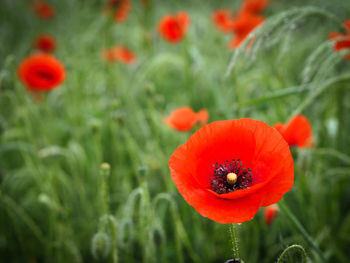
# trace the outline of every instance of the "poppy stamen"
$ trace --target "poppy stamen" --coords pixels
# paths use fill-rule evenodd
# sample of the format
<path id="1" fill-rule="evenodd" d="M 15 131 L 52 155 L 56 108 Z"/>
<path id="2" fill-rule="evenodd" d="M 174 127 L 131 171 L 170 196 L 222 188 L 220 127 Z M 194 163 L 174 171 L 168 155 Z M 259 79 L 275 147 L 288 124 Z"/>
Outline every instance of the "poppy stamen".
<path id="1" fill-rule="evenodd" d="M 232 173 L 227 174 L 227 182 L 232 185 L 236 183 L 237 179 L 237 175 L 236 174 L 231 172 Z"/>
<path id="2" fill-rule="evenodd" d="M 212 190 L 219 194 L 223 194 L 232 192 L 239 189 L 246 189 L 251 182 L 252 182 L 252 178 L 251 169 L 243 167 L 243 163 L 238 159 L 232 159 L 232 161 L 226 160 L 225 164 L 217 164 L 213 165 L 214 169 L 214 175 L 211 180 L 211 184 Z"/>

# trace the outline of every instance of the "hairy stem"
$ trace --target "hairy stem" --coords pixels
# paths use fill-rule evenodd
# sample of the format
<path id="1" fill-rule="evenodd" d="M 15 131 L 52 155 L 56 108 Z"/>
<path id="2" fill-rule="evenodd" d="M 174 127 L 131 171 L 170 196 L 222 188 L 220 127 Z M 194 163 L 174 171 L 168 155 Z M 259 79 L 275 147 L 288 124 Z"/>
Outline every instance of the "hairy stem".
<path id="1" fill-rule="evenodd" d="M 240 255 L 238 243 L 238 239 L 236 231 L 236 224 L 232 223 L 229 224 L 229 229 L 231 236 L 232 247 L 233 249 L 234 254 L 234 258 L 240 258 Z"/>
<path id="2" fill-rule="evenodd" d="M 307 258 L 307 256 L 304 248 L 300 245 L 299 245 L 293 244 L 295 245 L 292 245 L 286 248 L 281 254 L 277 261 L 277 263 L 282 263 L 284 259 L 284 258 L 290 251 L 291 250 L 296 249 L 300 251 L 302 256 L 303 260 L 302 262 L 306 262 Z"/>

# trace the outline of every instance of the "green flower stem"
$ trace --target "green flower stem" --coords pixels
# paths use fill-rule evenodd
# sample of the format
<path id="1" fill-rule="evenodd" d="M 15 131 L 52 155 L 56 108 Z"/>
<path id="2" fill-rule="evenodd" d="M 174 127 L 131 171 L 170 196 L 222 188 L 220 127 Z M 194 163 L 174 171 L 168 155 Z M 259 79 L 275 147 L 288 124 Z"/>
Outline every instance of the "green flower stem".
<path id="1" fill-rule="evenodd" d="M 345 90 L 346 87 L 342 84 L 340 84 L 341 86 L 337 89 L 336 93 L 337 105 L 337 115 L 338 121 L 337 140 L 337 147 L 341 153 L 344 149 L 344 142 L 343 144 L 344 138 L 344 132 L 346 131 L 346 127 L 344 127 L 345 119 L 345 105 L 346 105 L 345 101 L 346 97 Z"/>
<path id="2" fill-rule="evenodd" d="M 101 169 L 100 171 L 102 179 L 102 190 L 101 188 L 102 196 L 102 210 L 103 214 L 109 215 L 109 197 L 108 182 L 108 178 L 110 174 L 110 166 L 108 163 L 104 163 L 101 165 Z"/>
<path id="3" fill-rule="evenodd" d="M 114 217 L 110 214 L 109 196 L 108 183 L 108 179 L 110 175 L 110 165 L 107 163 L 103 163 L 101 166 L 102 185 L 102 189 L 103 213 L 108 216 L 107 217 L 109 226 L 111 230 L 112 242 L 112 248 L 113 252 L 112 253 L 113 263 L 117 263 L 118 261 L 117 245 L 117 241 L 116 237 L 117 233 L 116 225 Z"/>
<path id="4" fill-rule="evenodd" d="M 117 232 L 116 225 L 114 221 L 114 220 L 109 219 L 109 221 L 112 231 L 112 248 L 113 252 L 112 253 L 113 263 L 118 263 L 118 256 L 117 245 L 117 241 L 116 236 L 117 238 Z"/>
<path id="5" fill-rule="evenodd" d="M 229 229 L 231 236 L 232 247 L 233 249 L 234 254 L 234 258 L 240 258 L 240 255 L 238 243 L 238 239 L 236 231 L 236 224 L 232 223 L 229 224 Z"/>
<path id="6" fill-rule="evenodd" d="M 143 240 L 145 241 L 146 245 L 143 246 L 143 262 L 153 262 L 155 261 L 155 257 L 153 244 L 151 238 L 151 229 L 152 223 L 151 218 L 150 197 L 146 178 L 141 178 L 141 186 L 142 190 L 141 195 L 142 196 L 141 203 L 141 212 L 140 216 L 141 216 L 140 220 L 141 222 Z"/>
<path id="7" fill-rule="evenodd" d="M 295 249 L 300 250 L 300 251 L 302 255 L 303 261 L 301 262 L 307 262 L 307 256 L 305 250 L 302 246 L 294 244 L 295 245 L 292 245 L 286 248 L 281 254 L 277 261 L 277 263 L 283 263 L 284 258 L 289 252 L 291 250 Z"/>
<path id="8" fill-rule="evenodd" d="M 289 219 L 295 226 L 305 239 L 307 242 L 314 250 L 318 255 L 320 259 L 321 262 L 326 262 L 325 255 L 324 257 L 323 253 L 313 239 L 307 232 L 305 229 L 296 217 L 284 202 L 283 200 L 279 202 L 278 205 L 281 210 Z"/>

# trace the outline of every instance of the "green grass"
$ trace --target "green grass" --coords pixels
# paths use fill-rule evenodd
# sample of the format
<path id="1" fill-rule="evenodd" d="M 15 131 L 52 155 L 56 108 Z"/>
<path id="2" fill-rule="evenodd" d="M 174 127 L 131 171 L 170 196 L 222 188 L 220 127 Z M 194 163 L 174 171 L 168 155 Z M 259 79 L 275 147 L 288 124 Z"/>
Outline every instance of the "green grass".
<path id="1" fill-rule="evenodd" d="M 168 164 L 169 157 L 176 148 L 187 140 L 192 133 L 180 133 L 168 128 L 161 119 L 177 107 L 189 105 L 196 110 L 206 108 L 210 113 L 210 121 L 247 117 L 262 120 L 271 125 L 279 121 L 285 122 L 294 112 L 301 112 L 311 120 L 315 138 L 315 147 L 308 150 L 293 149 L 295 168 L 295 185 L 285 196 L 284 201 L 312 238 L 329 262 L 348 262 L 350 258 L 350 190 L 350 140 L 346 132 L 350 130 L 349 62 L 342 61 L 342 55 L 333 52 L 330 43 L 326 43 L 328 32 L 342 30 L 341 25 L 330 18 L 329 14 L 334 15 L 341 22 L 350 16 L 350 5 L 347 0 L 327 1 L 274 1 L 266 12 L 272 25 L 277 18 L 273 16 L 297 7 L 305 11 L 291 26 L 288 21 L 278 23 L 269 36 L 263 34 L 270 29 L 267 25 L 254 43 L 262 43 L 256 51 L 241 52 L 231 73 L 224 77 L 234 52 L 225 50 L 229 37 L 216 30 L 210 19 L 211 12 L 220 7 L 237 7 L 239 3 L 228 1 L 154 1 L 154 8 L 146 15 L 138 1 L 134 1 L 130 18 L 123 24 L 112 24 L 102 14 L 100 1 L 56 1 L 57 15 L 53 21 L 41 21 L 31 13 L 29 1 L 15 1 L 5 0 L 0 3 L 0 129 L 0 262 L 96 262 L 91 251 L 91 242 L 96 233 L 105 231 L 110 250 L 104 262 L 112 262 L 112 251 L 117 252 L 119 262 L 223 262 L 232 257 L 229 227 L 202 217 L 182 199 L 171 179 Z M 245 262 L 275 262 L 286 246 L 297 244 L 304 246 L 310 262 L 320 262 L 315 250 L 284 213 L 280 212 L 271 226 L 265 226 L 261 210 L 254 218 L 239 227 L 241 255 Z M 49 94 L 39 103 L 33 100 L 17 77 L 17 65 L 30 52 L 33 39 L 39 32 L 49 32 L 57 38 L 59 47 L 55 54 L 66 67 L 67 79 L 63 85 Z M 156 32 L 156 23 L 162 15 L 180 10 L 188 11 L 192 21 L 186 41 L 172 46 L 161 39 Z M 131 66 L 106 64 L 100 57 L 101 49 L 121 42 L 135 51 L 138 57 L 137 63 Z M 110 217 L 105 217 L 103 182 L 100 167 L 104 161 L 111 165 L 110 174 L 107 178 Z M 286 262 L 301 262 L 301 256 L 298 250 L 290 250 Z M 324 9 L 327 14 L 309 15 L 306 5 Z M 145 42 L 145 33 L 149 29 L 151 33 L 151 43 Z M 111 235 L 116 226 L 116 247 Z M 94 253 L 103 252 L 95 242 Z"/>

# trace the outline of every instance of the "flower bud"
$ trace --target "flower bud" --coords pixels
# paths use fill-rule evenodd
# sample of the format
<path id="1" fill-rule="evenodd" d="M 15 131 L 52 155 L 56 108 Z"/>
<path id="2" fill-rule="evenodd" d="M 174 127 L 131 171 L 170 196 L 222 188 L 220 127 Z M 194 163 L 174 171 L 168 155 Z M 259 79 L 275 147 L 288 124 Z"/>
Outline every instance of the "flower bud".
<path id="1" fill-rule="evenodd" d="M 100 129 L 102 125 L 101 121 L 97 119 L 93 118 L 94 119 L 89 120 L 88 124 L 93 133 L 97 133 Z"/>
<path id="2" fill-rule="evenodd" d="M 110 103 L 110 108 L 115 110 L 119 109 L 121 105 L 121 101 L 118 99 L 113 99 Z"/>
<path id="3" fill-rule="evenodd" d="M 101 260 L 106 259 L 110 251 L 111 244 L 110 239 L 106 233 L 102 232 L 97 232 L 93 237 L 91 243 L 91 250 L 93 257 L 97 260 Z"/>
<path id="4" fill-rule="evenodd" d="M 277 214 L 279 209 L 278 210 L 278 206 L 274 204 L 275 205 L 271 205 L 264 208 L 264 220 L 267 225 L 270 225 L 273 221 Z"/>
<path id="5" fill-rule="evenodd" d="M 145 88 L 147 95 L 151 96 L 152 95 L 155 93 L 155 87 L 153 83 L 148 83 L 145 87 Z"/>
<path id="6" fill-rule="evenodd" d="M 116 110 L 118 111 L 114 111 L 111 116 L 112 119 L 121 125 L 123 125 L 125 121 L 126 117 L 126 113 L 122 110 Z"/>
<path id="7" fill-rule="evenodd" d="M 138 174 L 141 178 L 145 178 L 148 172 L 148 167 L 144 165 L 140 165 L 138 168 Z"/>
<path id="8" fill-rule="evenodd" d="M 109 163 L 102 163 L 100 169 L 102 176 L 106 177 L 107 178 L 110 174 L 110 168 L 111 168 Z"/>
<path id="9" fill-rule="evenodd" d="M 241 259 L 237 258 L 233 259 L 230 259 L 225 262 L 226 263 L 244 263 Z"/>

